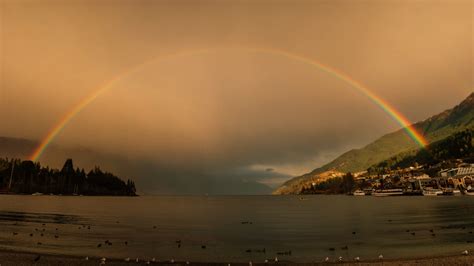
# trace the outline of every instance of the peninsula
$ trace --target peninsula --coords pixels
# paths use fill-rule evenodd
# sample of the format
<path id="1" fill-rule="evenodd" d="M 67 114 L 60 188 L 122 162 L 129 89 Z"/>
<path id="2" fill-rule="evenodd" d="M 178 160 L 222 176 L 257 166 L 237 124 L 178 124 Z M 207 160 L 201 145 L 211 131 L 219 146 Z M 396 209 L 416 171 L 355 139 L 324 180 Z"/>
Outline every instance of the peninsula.
<path id="1" fill-rule="evenodd" d="M 30 194 L 39 195 L 43 194 L 56 195 L 123 196 L 137 196 L 136 192 L 135 183 L 131 180 L 124 181 L 113 174 L 102 170 L 98 166 L 86 173 L 84 169 L 74 168 L 73 159 L 67 159 L 62 169 L 52 169 L 48 167 L 42 167 L 39 162 L 35 162 L 27 160 L 23 161 L 19 159 L 6 159 L 0 159 L 0 194 Z"/>

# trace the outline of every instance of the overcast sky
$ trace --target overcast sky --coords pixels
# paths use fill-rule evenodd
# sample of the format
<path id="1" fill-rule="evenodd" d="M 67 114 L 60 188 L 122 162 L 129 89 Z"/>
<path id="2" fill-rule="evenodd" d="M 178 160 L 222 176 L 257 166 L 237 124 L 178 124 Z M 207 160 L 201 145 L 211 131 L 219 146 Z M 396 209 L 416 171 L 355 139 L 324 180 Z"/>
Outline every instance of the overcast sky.
<path id="1" fill-rule="evenodd" d="M 473 2 L 469 0 L 411 1 L 235 1 L 231 0 L 217 1 L 96 1 L 2 0 L 1 7 L 0 135 L 40 140 L 63 114 L 106 82 L 145 62 L 151 62 L 123 78 L 86 108 L 68 124 L 53 144 L 62 147 L 83 147 L 136 160 L 142 160 L 154 165 L 156 180 L 171 174 L 182 182 L 211 177 L 223 183 L 227 180 L 254 181 L 274 185 L 292 176 L 302 174 L 329 161 L 345 150 L 362 146 L 382 135 L 399 128 L 398 124 L 357 90 L 332 76 L 306 64 L 278 55 L 254 52 L 235 47 L 250 47 L 281 50 L 315 60 L 336 68 L 368 86 L 373 92 L 385 99 L 414 122 L 421 120 L 453 106 L 473 91 Z M 183 52 L 180 56 L 166 56 Z"/>

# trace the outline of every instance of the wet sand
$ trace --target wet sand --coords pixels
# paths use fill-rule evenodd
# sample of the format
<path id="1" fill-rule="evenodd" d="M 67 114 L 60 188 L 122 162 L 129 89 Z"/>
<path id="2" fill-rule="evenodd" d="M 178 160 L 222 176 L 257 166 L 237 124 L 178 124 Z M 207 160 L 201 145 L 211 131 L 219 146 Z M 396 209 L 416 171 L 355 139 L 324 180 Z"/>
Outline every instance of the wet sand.
<path id="1" fill-rule="evenodd" d="M 252 265 L 299 265 L 303 266 L 318 265 L 361 265 L 379 266 L 411 265 L 462 266 L 474 266 L 474 255 L 462 256 L 464 255 L 457 255 L 455 256 L 445 256 L 414 259 L 404 259 L 376 261 L 344 262 L 316 262 L 304 263 L 280 262 L 276 263 L 272 261 L 268 263 L 253 262 Z M 88 261 L 83 257 L 55 255 L 47 254 L 37 254 L 24 252 L 4 251 L 0 251 L 0 266 L 22 266 L 26 265 L 63 266 L 79 266 L 100 265 L 101 261 L 100 258 L 88 258 Z M 111 259 L 107 259 L 104 265 L 148 265 L 146 260 L 139 260 L 138 264 L 133 258 L 128 262 L 123 260 Z M 172 263 L 168 261 L 149 262 L 150 265 L 188 265 L 186 262 L 178 262 Z M 197 265 L 227 266 L 227 263 L 200 263 L 190 262 L 189 265 Z M 231 263 L 231 265 L 249 265 L 249 263 Z"/>

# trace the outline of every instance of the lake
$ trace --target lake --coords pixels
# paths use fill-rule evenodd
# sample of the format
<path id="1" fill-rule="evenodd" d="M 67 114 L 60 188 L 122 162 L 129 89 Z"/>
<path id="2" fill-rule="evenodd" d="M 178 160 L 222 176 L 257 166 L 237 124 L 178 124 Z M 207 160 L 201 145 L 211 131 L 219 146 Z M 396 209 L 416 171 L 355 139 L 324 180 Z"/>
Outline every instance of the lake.
<path id="1" fill-rule="evenodd" d="M 458 254 L 463 250 L 474 248 L 474 197 L 463 196 L 439 197 L 378 197 L 328 196 L 319 195 L 305 196 L 303 201 L 298 196 L 179 196 L 103 197 L 31 196 L 0 195 L 0 248 L 5 249 L 47 253 L 124 258 L 129 257 L 147 259 L 154 257 L 160 260 L 214 261 L 218 262 L 261 261 L 277 256 L 281 260 L 312 262 L 320 261 L 327 256 L 332 258 L 340 256 L 349 259 L 359 256 L 363 259 L 376 259 L 380 253 L 386 258 L 415 257 Z M 285 251 L 286 255 L 278 254 Z"/>

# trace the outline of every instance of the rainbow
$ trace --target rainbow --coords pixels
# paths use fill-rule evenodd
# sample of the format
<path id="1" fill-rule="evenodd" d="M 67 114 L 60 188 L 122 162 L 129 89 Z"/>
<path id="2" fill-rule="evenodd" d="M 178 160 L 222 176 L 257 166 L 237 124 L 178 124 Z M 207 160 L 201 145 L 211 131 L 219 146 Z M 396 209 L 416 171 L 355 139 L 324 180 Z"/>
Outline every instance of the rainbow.
<path id="1" fill-rule="evenodd" d="M 420 147 L 424 148 L 427 144 L 426 140 L 403 114 L 397 110 L 385 100 L 375 94 L 367 87 L 360 82 L 352 78 L 343 72 L 315 60 L 281 50 L 264 48 L 231 47 L 227 48 L 206 49 L 181 52 L 156 57 L 150 60 L 126 70 L 100 86 L 89 95 L 76 104 L 75 106 L 62 116 L 41 141 L 29 157 L 30 160 L 37 161 L 43 153 L 70 121 L 97 98 L 122 80 L 143 69 L 147 66 L 158 61 L 182 56 L 186 56 L 210 53 L 214 53 L 220 50 L 238 50 L 257 53 L 261 53 L 284 57 L 316 68 L 346 83 L 360 91 L 398 123 L 406 132 Z"/>

